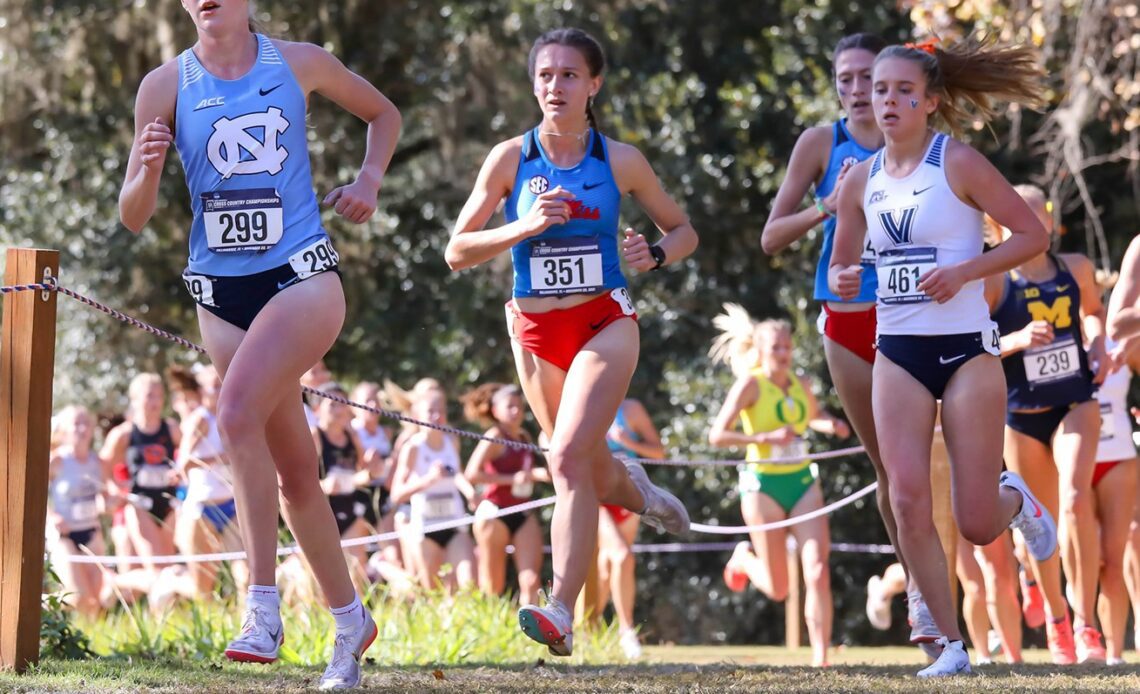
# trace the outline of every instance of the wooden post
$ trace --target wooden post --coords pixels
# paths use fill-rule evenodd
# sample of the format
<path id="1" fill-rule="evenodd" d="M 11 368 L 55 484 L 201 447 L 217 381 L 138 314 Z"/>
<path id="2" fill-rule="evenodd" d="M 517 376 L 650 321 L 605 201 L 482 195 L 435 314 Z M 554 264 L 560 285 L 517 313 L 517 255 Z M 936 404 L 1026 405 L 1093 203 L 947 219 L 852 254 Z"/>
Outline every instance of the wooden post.
<path id="1" fill-rule="evenodd" d="M 785 604 L 786 644 L 787 650 L 797 650 L 802 644 L 804 628 L 803 601 L 801 566 L 798 554 L 798 544 L 793 536 L 788 533 L 786 547 L 788 591 Z"/>
<path id="2" fill-rule="evenodd" d="M 38 661 L 44 564 L 44 535 L 46 515 L 56 320 L 56 292 L 24 291 L 4 295 L 0 359 L 0 667 L 21 673 Z M 46 270 L 53 278 L 58 276 L 59 251 L 31 249 L 7 249 L 5 285 L 43 283 Z"/>
<path id="3" fill-rule="evenodd" d="M 936 429 L 933 439 L 931 458 L 932 510 L 935 527 L 945 553 L 952 599 L 957 610 L 958 586 L 956 570 L 957 546 L 959 535 L 952 509 L 950 463 L 944 438 L 941 431 Z M 936 421 L 937 426 L 941 424 L 939 409 L 939 416 Z"/>

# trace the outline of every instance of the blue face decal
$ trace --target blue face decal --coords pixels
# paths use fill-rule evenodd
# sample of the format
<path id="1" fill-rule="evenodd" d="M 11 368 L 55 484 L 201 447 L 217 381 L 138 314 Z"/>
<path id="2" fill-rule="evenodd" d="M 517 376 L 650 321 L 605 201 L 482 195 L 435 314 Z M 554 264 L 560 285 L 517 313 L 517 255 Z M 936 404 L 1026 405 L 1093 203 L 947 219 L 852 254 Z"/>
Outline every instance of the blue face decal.
<path id="1" fill-rule="evenodd" d="M 918 104 L 918 101 L 912 98 L 910 102 L 912 109 L 917 108 Z"/>

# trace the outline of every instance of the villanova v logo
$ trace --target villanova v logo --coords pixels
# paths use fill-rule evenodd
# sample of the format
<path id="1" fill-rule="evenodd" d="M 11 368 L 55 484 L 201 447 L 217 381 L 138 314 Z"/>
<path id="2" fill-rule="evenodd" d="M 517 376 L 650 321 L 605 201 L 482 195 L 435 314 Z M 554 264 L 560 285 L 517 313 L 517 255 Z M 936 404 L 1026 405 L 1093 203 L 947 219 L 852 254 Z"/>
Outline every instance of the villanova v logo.
<path id="1" fill-rule="evenodd" d="M 901 218 L 896 219 L 894 211 L 887 211 L 879 212 L 880 221 L 885 232 L 895 245 L 904 245 L 912 243 L 912 229 L 915 216 L 918 206 L 912 206 L 901 210 Z"/>
<path id="2" fill-rule="evenodd" d="M 281 109 L 272 107 L 262 113 L 249 113 L 233 119 L 222 118 L 214 123 L 214 131 L 207 144 L 207 156 L 214 168 L 226 179 L 233 175 L 267 173 L 274 175 L 281 171 L 283 162 L 288 156 L 288 151 L 277 144 L 278 136 L 291 125 L 282 115 Z M 251 130 L 262 130 L 264 142 L 260 141 L 252 134 Z"/>

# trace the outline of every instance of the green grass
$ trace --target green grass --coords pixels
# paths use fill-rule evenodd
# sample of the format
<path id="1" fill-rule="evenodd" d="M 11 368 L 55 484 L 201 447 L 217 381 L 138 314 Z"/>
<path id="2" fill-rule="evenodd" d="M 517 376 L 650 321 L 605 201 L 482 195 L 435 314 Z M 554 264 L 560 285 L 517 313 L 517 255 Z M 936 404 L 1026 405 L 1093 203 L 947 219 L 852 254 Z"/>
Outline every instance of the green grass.
<path id="1" fill-rule="evenodd" d="M 589 665 L 539 660 L 540 649 L 518 636 L 531 659 L 527 665 L 389 666 L 374 664 L 367 666 L 364 692 L 508 692 L 531 694 L 547 692 L 748 692 L 761 691 L 809 693 L 859 691 L 888 692 L 1116 692 L 1140 690 L 1140 670 L 1135 665 L 1112 669 L 1090 666 L 1063 668 L 1037 663 L 1013 667 L 998 665 L 978 669 L 977 675 L 930 683 L 919 682 L 913 675 L 923 660 L 914 648 L 848 648 L 836 653 L 837 665 L 822 671 L 800 665 L 809 658 L 806 648 L 792 653 L 781 647 L 649 647 L 646 653 L 648 662 L 636 665 Z M 0 672 L 0 691 L 41 692 L 111 692 L 149 690 L 164 692 L 296 692 L 313 688 L 322 668 L 284 664 L 262 666 L 228 664 L 217 656 L 203 663 L 164 657 L 160 659 L 103 658 L 92 661 L 45 661 L 24 677 Z M 1040 660 L 1043 652 L 1030 650 L 1033 660 Z"/>
<path id="2" fill-rule="evenodd" d="M 556 660 L 519 632 L 512 602 L 473 594 L 450 598 L 442 594 L 421 596 L 413 602 L 393 599 L 380 590 L 368 600 L 380 625 L 380 636 L 368 652 L 364 690 L 382 692 L 621 692 L 856 692 L 1105 692 L 1140 691 L 1140 670 L 1136 666 L 1059 668 L 1048 663 L 1048 653 L 1037 648 L 1025 651 L 1028 664 L 1017 666 L 994 665 L 976 669 L 977 675 L 924 684 L 913 676 L 926 662 L 916 648 L 833 648 L 831 668 L 809 668 L 810 652 L 805 648 L 734 646 L 647 646 L 641 663 L 627 665 L 621 657 L 615 627 L 576 632 L 574 657 Z M 156 617 L 141 608 L 118 610 L 100 622 L 79 624 L 98 656 L 85 661 L 47 657 L 24 676 L 0 672 L 0 692 L 117 692 L 147 690 L 163 692 L 290 692 L 311 690 L 317 682 L 329 652 L 333 624 L 326 610 L 313 604 L 285 610 L 286 645 L 279 664 L 265 666 L 230 664 L 220 653 L 238 626 L 239 610 L 231 603 L 217 602 L 182 606 Z"/>
<path id="3" fill-rule="evenodd" d="M 450 597 L 441 593 L 421 595 L 411 602 L 390 597 L 380 588 L 368 600 L 379 627 L 378 637 L 368 655 L 380 665 L 456 665 L 470 663 L 524 664 L 533 661 L 535 651 L 518 630 L 515 606 L 511 601 L 472 593 Z M 97 622 L 79 621 L 77 625 L 89 638 L 92 650 L 99 655 L 205 663 L 214 662 L 239 628 L 240 610 L 231 602 L 182 603 L 157 617 L 141 607 L 117 610 Z M 281 661 L 294 666 L 314 666 L 326 663 L 334 634 L 332 617 L 323 606 L 311 604 L 282 608 L 286 642 L 281 651 Z M 581 635 L 575 644 L 574 664 L 613 662 L 619 652 L 616 626 Z"/>

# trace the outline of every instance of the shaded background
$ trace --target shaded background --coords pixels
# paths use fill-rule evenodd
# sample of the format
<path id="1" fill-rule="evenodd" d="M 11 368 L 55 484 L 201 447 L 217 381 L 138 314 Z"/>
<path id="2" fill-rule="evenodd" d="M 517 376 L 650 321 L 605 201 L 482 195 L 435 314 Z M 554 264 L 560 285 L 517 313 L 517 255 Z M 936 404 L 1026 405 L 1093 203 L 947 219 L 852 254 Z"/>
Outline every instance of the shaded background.
<path id="1" fill-rule="evenodd" d="M 1043 0 L 874 3 L 777 1 L 732 2 L 475 0 L 466 2 L 346 0 L 334 3 L 259 2 L 258 17 L 273 36 L 322 44 L 387 94 L 404 114 L 404 131 L 372 222 L 358 227 L 324 215 L 342 259 L 348 305 L 346 327 L 327 364 L 342 381 L 389 378 L 406 385 L 429 374 L 453 385 L 452 396 L 482 381 L 514 379 L 500 308 L 510 292 L 510 266 L 506 256 L 474 270 L 450 274 L 441 256 L 453 222 L 491 145 L 533 125 L 540 116 L 526 77 L 526 50 L 541 31 L 567 25 L 582 27 L 603 41 L 611 64 L 596 110 L 606 134 L 642 148 L 663 181 L 688 211 L 702 239 L 697 255 L 665 272 L 631 278 L 642 326 L 642 356 L 630 394 L 645 401 L 675 458 L 725 457 L 705 444 L 705 431 L 732 377 L 704 357 L 712 337 L 711 319 L 724 301 L 738 301 L 756 316 L 787 316 L 798 329 L 797 364 L 817 379 L 824 403 L 837 411 L 814 326 L 819 308 L 810 298 L 810 279 L 820 242 L 818 230 L 776 259 L 762 255 L 758 238 L 797 134 L 838 114 L 830 76 L 830 50 L 843 34 L 871 30 L 897 42 L 934 32 L 945 38 L 986 31 L 1040 46 L 1049 74 L 1049 111 L 1035 114 L 1013 109 L 990 130 L 978 126 L 966 135 L 1014 181 L 1035 181 L 1050 191 L 1067 232 L 1059 247 L 1089 253 L 1101 267 L 1114 267 L 1138 226 L 1140 129 L 1140 23 L 1135 2 Z M 176 2 L 57 2 L 0 0 L 0 244 L 50 247 L 62 250 L 61 283 L 196 341 L 192 302 L 178 279 L 185 262 L 190 203 L 176 155 L 169 156 L 157 214 L 138 238 L 118 224 L 116 201 L 132 137 L 134 92 L 144 73 L 194 42 L 193 25 Z M 729 594 L 719 578 L 727 553 L 644 556 L 639 560 L 637 617 L 650 641 L 781 643 L 784 611 L 753 591 Z M 193 356 L 66 300 L 61 301 L 55 394 L 57 407 L 76 401 L 107 413 L 123 409 L 126 383 L 135 373 L 190 361 Z M 315 96 L 308 125 L 314 179 L 319 195 L 352 179 L 362 157 L 364 125 Z M 837 553 L 832 560 L 836 643 L 899 643 L 904 627 L 899 603 L 894 632 L 875 632 L 863 617 L 864 584 L 889 558 Z M 733 470 L 722 468 L 654 469 L 653 477 L 679 491 L 695 520 L 740 524 Z M 886 542 L 870 496 L 832 518 L 833 541 Z M 874 480 L 868 461 L 856 458 L 822 463 L 825 494 L 832 501 Z M 628 204 L 622 221 L 649 232 L 644 214 Z"/>

